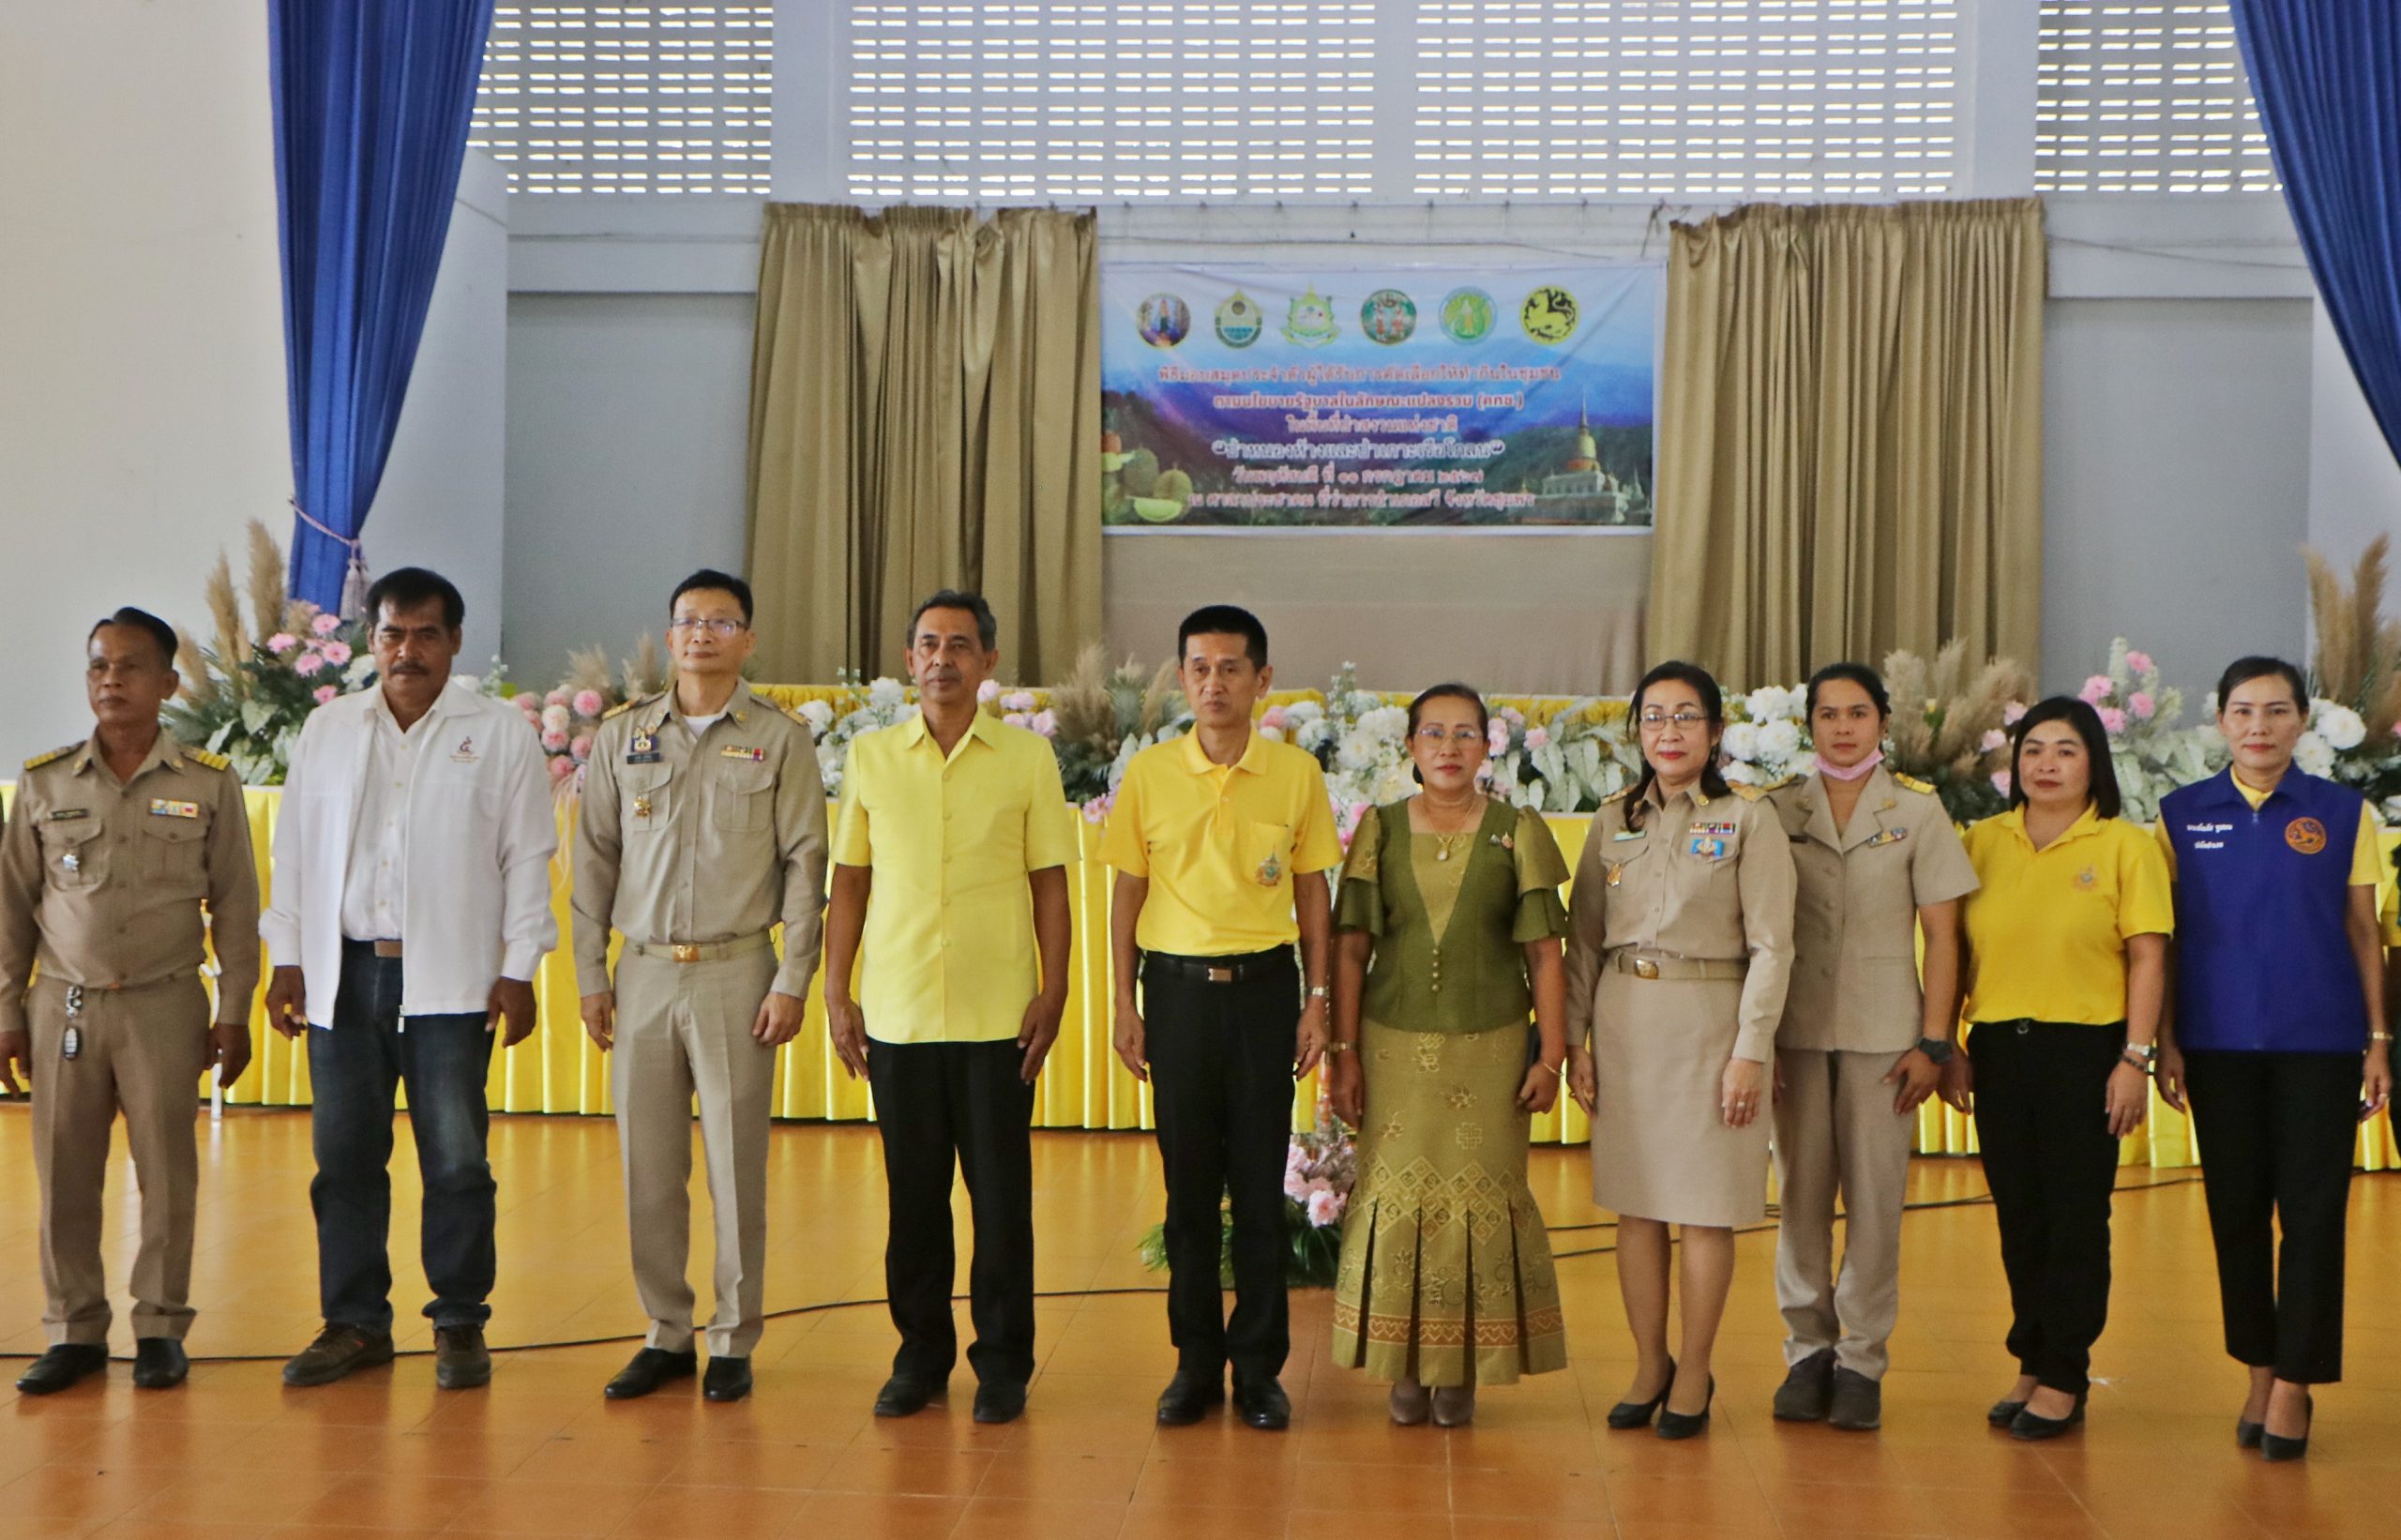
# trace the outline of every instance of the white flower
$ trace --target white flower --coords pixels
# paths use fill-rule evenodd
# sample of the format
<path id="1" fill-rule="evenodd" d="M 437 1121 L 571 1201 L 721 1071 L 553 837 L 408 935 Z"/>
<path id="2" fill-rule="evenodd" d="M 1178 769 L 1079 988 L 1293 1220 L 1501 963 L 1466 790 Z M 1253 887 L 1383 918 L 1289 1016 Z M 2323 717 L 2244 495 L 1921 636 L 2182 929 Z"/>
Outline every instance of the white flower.
<path id="1" fill-rule="evenodd" d="M 1358 720 L 1359 732 L 1399 744 L 1404 738 L 1407 731 L 1408 714 L 1406 708 L 1398 705 L 1380 705 L 1361 715 Z"/>
<path id="2" fill-rule="evenodd" d="M 1744 713 L 1750 721 L 1762 723 L 1784 718 L 1798 718 L 1803 713 L 1805 698 L 1804 692 L 1768 685 L 1751 692 L 1744 701 Z"/>
<path id="3" fill-rule="evenodd" d="M 870 705 L 882 709 L 888 709 L 899 705 L 905 698 L 904 688 L 898 681 L 889 677 L 882 677 L 872 682 L 868 688 L 868 699 Z"/>
<path id="4" fill-rule="evenodd" d="M 1779 717 L 1761 726 L 1758 732 L 1759 744 L 1764 757 L 1780 760 L 1794 755 L 1801 744 L 1801 732 L 1798 721 L 1789 717 Z"/>
<path id="5" fill-rule="evenodd" d="M 2305 773 L 2322 778 L 2332 775 L 2334 762 L 2334 750 L 2329 740 L 2315 729 L 2302 734 L 2295 747 L 2294 761 Z"/>
<path id="6" fill-rule="evenodd" d="M 1726 764 L 1722 771 L 1725 779 L 1731 784 L 1763 784 L 1763 777 L 1754 765 L 1740 760 L 1736 760 Z"/>
<path id="7" fill-rule="evenodd" d="M 1323 706 L 1315 701 L 1302 700 L 1283 707 L 1289 724 L 1321 719 L 1325 714 Z"/>
<path id="8" fill-rule="evenodd" d="M 1301 747 L 1314 753 L 1331 742 L 1334 736 L 1334 728 L 1321 715 L 1298 725 L 1293 741 Z"/>
<path id="9" fill-rule="evenodd" d="M 2359 714 L 2342 705 L 2321 700 L 2315 702 L 2316 710 L 2313 715 L 2312 729 L 2323 738 L 2331 748 L 2338 752 L 2349 750 L 2363 742 L 2366 735 L 2365 724 Z"/>
<path id="10" fill-rule="evenodd" d="M 1761 728 L 1750 722 L 1739 722 L 1729 725 L 1724 732 L 1722 745 L 1726 754 L 1735 761 L 1742 762 L 1753 761 L 1759 757 L 1761 745 Z"/>
<path id="11" fill-rule="evenodd" d="M 822 735 L 831 727 L 833 720 L 832 707 L 824 700 L 812 700 L 803 703 L 799 708 L 800 714 L 805 717 L 815 732 Z"/>

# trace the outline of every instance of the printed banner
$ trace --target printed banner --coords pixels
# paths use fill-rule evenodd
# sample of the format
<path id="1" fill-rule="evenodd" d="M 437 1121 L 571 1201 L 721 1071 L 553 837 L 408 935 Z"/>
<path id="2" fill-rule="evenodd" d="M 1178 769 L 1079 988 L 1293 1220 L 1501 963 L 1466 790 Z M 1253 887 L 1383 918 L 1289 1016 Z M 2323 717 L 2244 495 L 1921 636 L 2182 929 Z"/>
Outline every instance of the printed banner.
<path id="1" fill-rule="evenodd" d="M 1103 521 L 1123 530 L 1289 526 L 1384 528 L 1485 525 L 1608 530 L 1650 526 L 1660 265 L 1584 261 L 1518 269 L 1416 266 L 1347 271 L 1274 264 L 1105 264 L 1102 271 Z"/>

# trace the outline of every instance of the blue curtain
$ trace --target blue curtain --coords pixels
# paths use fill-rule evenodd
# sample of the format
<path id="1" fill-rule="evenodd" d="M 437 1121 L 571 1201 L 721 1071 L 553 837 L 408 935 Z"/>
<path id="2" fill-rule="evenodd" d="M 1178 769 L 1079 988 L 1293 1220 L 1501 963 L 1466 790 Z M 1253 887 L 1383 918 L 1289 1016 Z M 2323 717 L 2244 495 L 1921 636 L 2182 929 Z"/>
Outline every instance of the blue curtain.
<path id="1" fill-rule="evenodd" d="M 2401 460 L 2401 7 L 2391 0 L 2232 0 L 2236 28 L 2279 174 L 2312 273 L 2387 444 Z"/>
<path id="2" fill-rule="evenodd" d="M 329 610 L 339 607 L 401 410 L 445 241 L 493 0 L 268 0 L 271 84 L 283 283 L 295 518 L 291 561 L 292 595 Z"/>

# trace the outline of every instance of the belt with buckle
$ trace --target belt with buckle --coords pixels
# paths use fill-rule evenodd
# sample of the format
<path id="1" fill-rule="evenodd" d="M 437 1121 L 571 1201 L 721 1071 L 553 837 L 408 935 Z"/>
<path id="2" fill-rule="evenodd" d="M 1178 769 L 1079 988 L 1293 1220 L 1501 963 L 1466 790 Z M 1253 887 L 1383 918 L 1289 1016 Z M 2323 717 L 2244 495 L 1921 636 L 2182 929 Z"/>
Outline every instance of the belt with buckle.
<path id="1" fill-rule="evenodd" d="M 1173 976 L 1216 984 L 1231 984 L 1255 979 L 1279 970 L 1291 970 L 1296 967 L 1291 948 L 1276 948 L 1257 953 L 1228 957 L 1191 957 L 1150 951 L 1142 954 L 1145 969 L 1157 968 Z"/>
<path id="2" fill-rule="evenodd" d="M 1699 959 L 1639 955 L 1628 947 L 1608 954 L 1609 969 L 1646 979 L 1739 981 L 1746 976 L 1749 963 L 1744 959 Z"/>
<path id="3" fill-rule="evenodd" d="M 770 933 L 763 931 L 747 937 L 727 942 L 700 944 L 628 944 L 625 950 L 645 958 L 687 964 L 733 959 L 766 949 L 771 945 Z"/>

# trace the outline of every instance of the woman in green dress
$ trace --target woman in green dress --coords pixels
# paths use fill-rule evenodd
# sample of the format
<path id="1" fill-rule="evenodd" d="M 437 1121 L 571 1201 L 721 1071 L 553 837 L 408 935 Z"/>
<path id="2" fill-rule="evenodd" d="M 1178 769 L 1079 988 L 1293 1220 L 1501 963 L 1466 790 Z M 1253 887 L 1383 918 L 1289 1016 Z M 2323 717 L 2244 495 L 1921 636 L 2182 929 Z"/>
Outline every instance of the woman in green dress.
<path id="1" fill-rule="evenodd" d="M 1482 699 L 1464 685 L 1442 685 L 1424 692 L 1410 706 L 1409 746 L 1424 793 L 1363 815 L 1344 867 L 1337 898 L 1331 1095 L 1336 1113 L 1359 1130 L 1359 1184 L 1347 1211 L 1332 1333 L 1335 1361 L 1392 1381 L 1392 1420 L 1456 1427 L 1472 1420 L 1475 1388 L 1565 1366 L 1561 1301 L 1543 1219 L 1526 1183 L 1530 1118 L 1555 1104 L 1564 1058 L 1563 858 L 1539 813 L 1516 809 L 1478 791 L 1490 725 Z M 1540 1045 L 1530 1053 L 1529 1012 Z"/>

